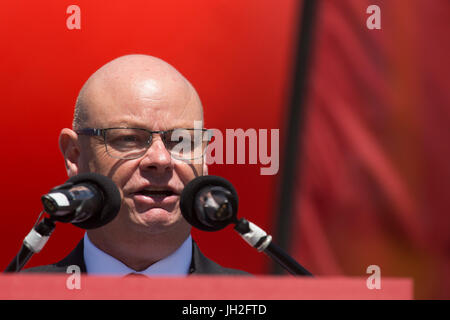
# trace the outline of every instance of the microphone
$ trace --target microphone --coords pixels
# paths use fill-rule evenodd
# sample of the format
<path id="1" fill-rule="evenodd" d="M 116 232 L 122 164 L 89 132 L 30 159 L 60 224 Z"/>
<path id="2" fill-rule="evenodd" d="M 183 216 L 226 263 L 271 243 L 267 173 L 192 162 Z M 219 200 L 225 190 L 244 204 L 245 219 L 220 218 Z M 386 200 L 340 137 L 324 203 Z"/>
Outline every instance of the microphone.
<path id="1" fill-rule="evenodd" d="M 36 224 L 25 238 L 19 251 L 7 267 L 4 272 L 17 272 L 21 270 L 32 256 L 34 254 L 40 252 L 47 242 L 55 227 L 55 221 L 70 223 L 78 227 L 85 229 L 94 229 L 105 225 L 113 220 L 117 215 L 121 206 L 121 195 L 115 183 L 109 178 L 96 173 L 85 173 L 74 176 L 64 184 L 56 187 L 40 198 L 45 210 L 51 217 L 46 217 L 40 222 Z"/>
<path id="2" fill-rule="evenodd" d="M 216 231 L 224 228 L 231 223 L 235 224 L 234 228 L 249 245 L 266 254 L 290 273 L 294 275 L 306 275 L 311 276 L 313 275 L 279 247 L 272 242 L 272 237 L 263 230 L 253 223 L 243 218 L 238 220 L 237 216 L 238 204 L 238 198 L 236 190 L 231 183 L 222 177 L 214 176 L 199 176 L 188 183 L 181 194 L 180 201 L 180 206 L 182 214 L 186 221 L 196 228 L 205 231 Z"/>
<path id="3" fill-rule="evenodd" d="M 204 231 L 215 231 L 223 229 L 232 222 L 237 223 L 238 196 L 236 190 L 230 182 L 223 178 L 218 176 L 209 175 L 207 176 L 200 176 L 190 181 L 183 190 L 180 199 L 180 206 L 183 217 L 193 226 Z"/>
<path id="4" fill-rule="evenodd" d="M 92 229 L 100 227 L 107 224 L 115 218 L 120 210 L 121 202 L 121 195 L 115 183 L 109 178 L 96 173 L 84 173 L 71 177 L 65 184 L 55 187 L 48 193 L 42 196 L 41 200 L 45 211 L 50 215 L 53 220 L 66 223 L 71 223 L 76 226 L 85 229 Z"/>

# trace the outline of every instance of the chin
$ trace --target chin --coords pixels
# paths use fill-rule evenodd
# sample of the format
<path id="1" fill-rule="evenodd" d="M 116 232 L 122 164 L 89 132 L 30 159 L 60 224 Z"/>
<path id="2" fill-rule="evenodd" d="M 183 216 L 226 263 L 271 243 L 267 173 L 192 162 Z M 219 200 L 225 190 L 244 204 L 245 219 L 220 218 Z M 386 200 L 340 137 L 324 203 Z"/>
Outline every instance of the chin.
<path id="1" fill-rule="evenodd" d="M 144 212 L 132 213 L 131 219 L 136 226 L 144 227 L 150 231 L 157 231 L 161 232 L 170 230 L 174 228 L 179 228 L 183 224 L 187 224 L 182 218 L 180 212 L 176 212 L 168 211 L 164 209 L 160 208 L 153 208 Z"/>

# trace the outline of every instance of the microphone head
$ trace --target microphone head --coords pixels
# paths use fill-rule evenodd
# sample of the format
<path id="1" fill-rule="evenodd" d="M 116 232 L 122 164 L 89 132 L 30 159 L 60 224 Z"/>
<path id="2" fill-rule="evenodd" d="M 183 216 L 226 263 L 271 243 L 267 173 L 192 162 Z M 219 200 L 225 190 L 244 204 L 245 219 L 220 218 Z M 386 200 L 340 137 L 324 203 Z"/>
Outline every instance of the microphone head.
<path id="1" fill-rule="evenodd" d="M 121 204 L 121 195 L 115 183 L 109 178 L 97 173 L 89 172 L 91 173 L 83 173 L 72 177 L 65 183 L 70 183 L 74 184 L 85 183 L 91 184 L 97 187 L 102 194 L 103 198 L 102 207 L 101 211 L 94 214 L 86 220 L 78 223 L 72 223 L 77 227 L 85 229 L 94 229 L 105 225 L 112 221 L 117 215 L 120 210 Z"/>
<path id="2" fill-rule="evenodd" d="M 233 185 L 227 180 L 218 176 L 208 175 L 206 176 L 200 176 L 190 181 L 185 187 L 180 198 L 180 206 L 182 214 L 186 221 L 194 227 L 204 231 L 216 231 L 224 228 L 231 223 L 237 221 L 238 201 L 238 195 Z M 226 197 L 231 207 L 232 215 L 223 220 L 210 220 L 207 222 L 201 216 L 196 207 L 196 200 L 205 189 L 206 188 L 215 189 L 215 187 L 221 187 L 229 191 L 229 196 Z"/>

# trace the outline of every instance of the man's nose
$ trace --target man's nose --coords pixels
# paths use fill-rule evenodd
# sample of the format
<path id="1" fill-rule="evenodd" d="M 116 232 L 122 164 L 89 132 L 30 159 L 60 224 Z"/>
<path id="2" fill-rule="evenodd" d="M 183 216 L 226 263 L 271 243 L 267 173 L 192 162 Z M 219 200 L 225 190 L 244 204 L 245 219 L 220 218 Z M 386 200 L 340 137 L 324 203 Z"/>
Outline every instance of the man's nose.
<path id="1" fill-rule="evenodd" d="M 157 173 L 163 173 L 169 170 L 173 167 L 173 162 L 170 153 L 166 148 L 161 138 L 155 135 L 148 149 L 144 155 L 140 163 L 141 167 L 147 170 L 151 170 Z"/>

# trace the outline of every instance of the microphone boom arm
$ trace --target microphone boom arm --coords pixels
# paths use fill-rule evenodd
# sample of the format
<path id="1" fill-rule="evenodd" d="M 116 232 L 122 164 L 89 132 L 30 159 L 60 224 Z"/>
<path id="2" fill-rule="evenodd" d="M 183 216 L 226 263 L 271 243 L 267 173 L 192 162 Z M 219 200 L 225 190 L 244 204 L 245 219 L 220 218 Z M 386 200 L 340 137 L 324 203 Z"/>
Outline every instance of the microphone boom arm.
<path id="1" fill-rule="evenodd" d="M 278 246 L 272 242 L 272 236 L 267 234 L 264 230 L 242 217 L 236 224 L 234 228 L 248 244 L 255 248 L 260 252 L 262 251 L 270 257 L 287 271 L 293 275 L 313 276 L 311 273 L 285 252 Z"/>
<path id="2" fill-rule="evenodd" d="M 35 225 L 29 233 L 24 239 L 21 247 L 19 251 L 4 271 L 6 273 L 14 272 L 18 272 L 21 270 L 34 254 L 40 252 L 47 242 L 51 234 L 55 228 L 55 224 L 52 218 L 45 217 L 39 224 Z"/>

